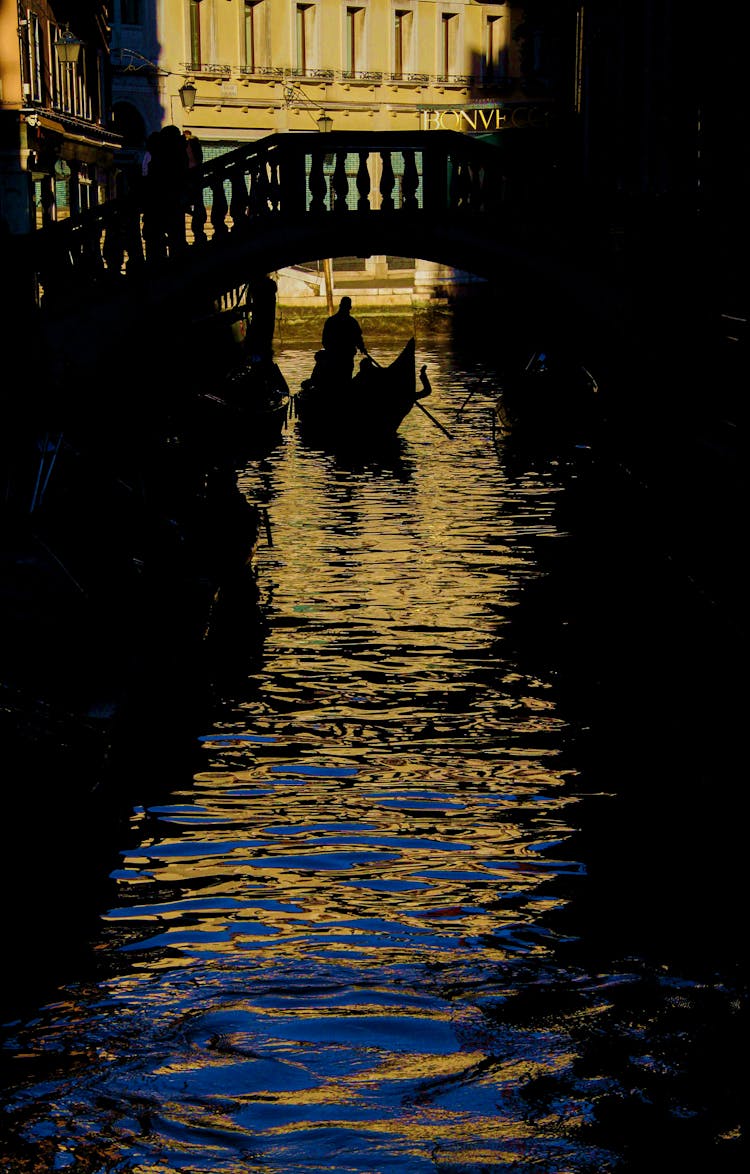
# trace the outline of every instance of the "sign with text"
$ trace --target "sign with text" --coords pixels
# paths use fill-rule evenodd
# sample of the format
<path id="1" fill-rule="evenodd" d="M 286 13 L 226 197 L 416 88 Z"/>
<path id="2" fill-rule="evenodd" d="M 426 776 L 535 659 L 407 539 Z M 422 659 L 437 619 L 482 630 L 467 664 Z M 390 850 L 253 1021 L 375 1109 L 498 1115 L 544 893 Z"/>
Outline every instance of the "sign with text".
<path id="1" fill-rule="evenodd" d="M 422 130 L 455 130 L 471 134 L 486 134 L 508 129 L 530 129 L 547 127 L 551 116 L 551 108 L 542 106 L 526 105 L 513 106 L 505 104 L 496 106 L 461 106 L 445 108 L 421 108 Z"/>

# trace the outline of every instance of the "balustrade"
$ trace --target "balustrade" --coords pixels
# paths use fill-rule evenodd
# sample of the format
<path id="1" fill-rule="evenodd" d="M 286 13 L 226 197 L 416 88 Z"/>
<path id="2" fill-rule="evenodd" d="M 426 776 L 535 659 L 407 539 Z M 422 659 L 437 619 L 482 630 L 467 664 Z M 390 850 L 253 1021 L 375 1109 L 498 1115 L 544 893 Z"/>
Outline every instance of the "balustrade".
<path id="1" fill-rule="evenodd" d="M 185 256 L 188 246 L 201 249 L 230 240 L 234 235 L 251 236 L 269 220 L 296 224 L 326 216 L 430 217 L 436 221 L 469 215 L 492 216 L 504 192 L 500 152 L 492 146 L 451 131 L 401 133 L 379 132 L 275 135 L 232 151 L 205 164 L 193 191 L 193 203 L 172 217 L 171 228 L 154 220 L 153 205 L 133 198 L 111 202 L 37 231 L 30 242 L 38 280 L 51 305 L 58 296 L 67 298 L 77 286 L 82 294 L 106 282 L 115 283 L 150 264 Z"/>

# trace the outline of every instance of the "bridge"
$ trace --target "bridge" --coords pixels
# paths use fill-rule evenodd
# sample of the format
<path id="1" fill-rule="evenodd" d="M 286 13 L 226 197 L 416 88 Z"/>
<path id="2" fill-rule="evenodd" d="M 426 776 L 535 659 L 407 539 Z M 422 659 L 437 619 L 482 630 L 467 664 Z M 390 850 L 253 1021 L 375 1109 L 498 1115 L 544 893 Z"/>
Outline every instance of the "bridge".
<path id="1" fill-rule="evenodd" d="M 605 390 L 610 421 L 630 464 L 640 466 L 640 482 L 669 505 L 662 517 L 689 564 L 699 517 L 701 532 L 716 539 L 704 566 L 722 568 L 732 545 L 718 519 L 734 519 L 736 460 L 733 439 L 708 424 L 703 386 L 713 354 L 701 338 L 696 279 L 677 282 L 670 266 L 657 263 L 618 282 L 604 266 L 599 270 L 584 212 L 575 219 L 574 201 L 531 178 L 506 175 L 501 148 L 446 130 L 417 133 L 345 132 L 274 135 L 226 154 L 202 167 L 193 214 L 176 216 L 164 254 L 154 256 L 148 229 L 148 209 L 138 197 L 112 202 L 6 243 L 1 321 L 9 335 L 5 355 L 24 357 L 23 375 L 5 381 L 1 402 L 0 467 L 20 503 L 35 502 L 50 437 L 73 431 L 91 468 L 90 500 L 148 447 L 156 399 L 185 400 L 205 383 L 189 367 L 204 338 L 196 326 L 239 302 L 251 278 L 291 265 L 329 257 L 378 254 L 411 256 L 441 262 L 492 280 L 495 306 L 519 306 L 541 325 L 561 321 Z M 685 528 L 674 522 L 671 493 L 680 484 Z M 166 468 L 162 482 L 174 490 L 168 450 L 159 450 Z M 503 330 L 498 320 L 498 360 L 502 362 Z"/>
<path id="2" fill-rule="evenodd" d="M 414 256 L 446 264 L 494 281 L 511 297 L 532 288 L 537 315 L 570 302 L 576 275 L 553 230 L 561 215 L 554 193 L 506 175 L 503 151 L 494 144 L 452 131 L 275 134 L 227 153 L 201 167 L 192 214 L 178 213 L 170 226 L 166 248 L 156 252 L 149 231 L 149 205 L 139 194 L 98 206 L 15 241 L 16 286 L 33 294 L 43 309 L 37 327 L 62 366 L 97 365 L 136 332 L 144 339 L 163 313 L 187 322 L 237 302 L 251 277 L 292 265 L 337 256 L 384 254 Z M 617 306 L 608 306 L 601 293 L 587 294 L 588 312 L 613 322 L 623 317 Z"/>

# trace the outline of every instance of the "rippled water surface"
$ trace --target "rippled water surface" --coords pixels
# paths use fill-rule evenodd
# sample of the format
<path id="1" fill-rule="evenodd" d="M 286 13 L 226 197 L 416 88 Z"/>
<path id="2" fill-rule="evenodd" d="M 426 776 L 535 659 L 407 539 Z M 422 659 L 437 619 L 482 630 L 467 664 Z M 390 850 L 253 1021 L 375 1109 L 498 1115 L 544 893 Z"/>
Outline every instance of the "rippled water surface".
<path id="1" fill-rule="evenodd" d="M 611 792 L 625 743 L 615 741 L 593 767 L 584 755 L 588 727 L 562 699 L 555 665 L 520 651 L 516 612 L 546 578 L 537 551 L 565 540 L 558 506 L 571 481 L 554 468 L 510 473 L 493 445 L 486 374 L 437 347 L 420 349 L 434 385 L 429 408 L 454 435 L 451 441 L 418 411 L 409 416 L 391 453 L 345 457 L 305 447 L 292 425 L 274 454 L 240 474 L 244 493 L 268 509 L 273 543 L 258 550 L 258 581 L 269 625 L 261 661 L 237 667 L 200 742 L 202 768 L 162 802 L 149 803 L 149 779 L 133 779 L 135 810 L 117 874 L 117 902 L 102 913 L 97 977 L 68 985 L 31 1020 L 6 1026 L 5 1170 L 148 1174 L 325 1171 L 581 1171 L 689 1169 L 690 1149 L 712 1159 L 700 1169 L 729 1170 L 739 1138 L 739 1106 L 708 1073 L 725 1064 L 740 998 L 724 973 L 697 977 L 665 959 L 620 949 L 595 959 L 576 945 L 592 931 L 586 811 Z M 285 350 L 277 356 L 292 387 L 307 373 L 308 352 Z M 631 865 L 643 849 L 634 844 L 624 855 Z M 626 721 L 638 723 L 635 698 Z"/>

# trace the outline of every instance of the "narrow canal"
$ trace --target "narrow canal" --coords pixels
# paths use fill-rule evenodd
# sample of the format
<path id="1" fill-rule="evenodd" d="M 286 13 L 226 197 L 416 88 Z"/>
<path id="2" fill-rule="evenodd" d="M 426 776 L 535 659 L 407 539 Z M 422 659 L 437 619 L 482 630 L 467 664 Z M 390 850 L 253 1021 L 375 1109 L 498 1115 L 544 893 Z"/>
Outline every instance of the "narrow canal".
<path id="1" fill-rule="evenodd" d="M 142 778 L 132 778 L 133 814 L 86 968 L 33 1014 L 4 1025 L 2 1170 L 18 1174 L 70 1169 L 78 1174 L 238 1174 L 248 1172 L 549 1172 L 739 1170 L 742 1116 L 737 1038 L 745 999 L 737 943 L 740 900 L 739 713 L 729 631 L 626 502 L 614 497 L 607 472 L 510 463 L 492 443 L 491 372 L 436 344 L 419 350 L 434 385 L 429 404 L 453 438 L 413 411 L 392 453 L 349 460 L 306 447 L 291 426 L 274 454 L 240 474 L 244 493 L 268 510 L 273 542 L 258 549 L 258 579 L 269 626 L 260 658 L 226 665 L 210 725 L 195 732 L 199 766 L 156 803 L 145 746 Z M 286 349 L 276 355 L 292 387 L 308 372 L 309 352 Z M 44 934 L 43 896 L 34 914 Z"/>

